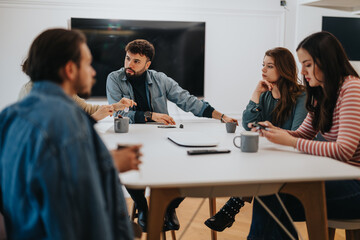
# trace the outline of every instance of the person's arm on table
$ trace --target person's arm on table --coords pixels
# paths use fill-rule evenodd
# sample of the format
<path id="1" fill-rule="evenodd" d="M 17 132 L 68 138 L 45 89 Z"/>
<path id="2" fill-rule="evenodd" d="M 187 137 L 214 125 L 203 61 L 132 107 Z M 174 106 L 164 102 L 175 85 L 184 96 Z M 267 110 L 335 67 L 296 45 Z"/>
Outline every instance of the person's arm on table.
<path id="1" fill-rule="evenodd" d="M 112 105 L 101 105 L 98 110 L 90 116 L 95 120 L 98 121 L 103 119 L 108 116 L 112 116 L 113 112 L 114 114 L 114 109 Z"/>
<path id="2" fill-rule="evenodd" d="M 112 107 L 113 105 L 115 111 L 117 112 L 125 109 L 126 108 L 131 108 L 138 105 L 137 104 L 135 101 L 134 101 L 130 99 L 126 98 L 122 98 L 119 102 L 115 103 L 112 104 Z"/>
<path id="3" fill-rule="evenodd" d="M 268 127 L 268 131 L 262 131 L 262 133 L 269 141 L 284 145 L 292 146 L 303 152 L 314 155 L 330 157 L 345 162 L 349 161 L 353 156 L 357 148 L 357 146 L 360 140 L 360 123 L 352 120 L 355 118 L 359 118 L 360 106 L 359 104 L 353 104 L 353 102 L 359 102 L 354 100 L 354 98 L 358 98 L 358 92 L 360 92 L 360 86 L 356 83 L 348 82 L 341 92 L 342 96 L 339 108 L 338 136 L 335 142 L 326 142 L 307 139 L 313 139 L 318 132 L 312 128 L 311 121 L 312 123 L 311 114 L 308 115 L 304 122 L 297 131 L 281 132 L 273 127 L 271 123 L 264 121 L 264 125 Z M 306 139 L 299 137 L 300 133 L 310 138 Z M 349 137 L 349 132 L 351 132 L 351 137 Z M 347 106 L 345 108 L 341 106 Z"/>
<path id="4" fill-rule="evenodd" d="M 125 95 L 122 91 L 118 83 L 117 82 L 117 78 L 118 76 L 115 71 L 115 73 L 110 73 L 107 79 L 106 88 L 107 99 L 109 104 L 115 104 L 119 102 L 124 98 L 129 98 L 130 96 Z M 135 123 L 135 115 L 136 111 L 130 109 L 128 110 L 130 111 L 126 112 L 124 110 L 120 110 L 115 112 L 114 113 L 115 116 L 119 115 L 119 114 L 124 117 L 129 117 L 130 121 L 130 123 Z M 135 105 L 136 107 L 135 103 L 133 106 Z"/>
<path id="5" fill-rule="evenodd" d="M 229 117 L 226 115 L 221 113 L 214 109 L 212 113 L 212 118 L 220 120 L 225 123 L 228 122 L 235 122 L 238 126 L 238 121 L 236 119 Z"/>
<path id="6" fill-rule="evenodd" d="M 175 125 L 176 123 L 172 117 L 166 114 L 159 113 L 153 112 L 152 113 L 151 120 L 156 121 L 154 122 L 162 123 L 166 125 Z"/>
<path id="7" fill-rule="evenodd" d="M 77 95 L 76 94 L 72 96 L 73 100 L 88 114 L 90 115 L 94 114 L 98 109 L 99 111 L 100 105 L 86 103 L 85 99 L 81 98 Z"/>

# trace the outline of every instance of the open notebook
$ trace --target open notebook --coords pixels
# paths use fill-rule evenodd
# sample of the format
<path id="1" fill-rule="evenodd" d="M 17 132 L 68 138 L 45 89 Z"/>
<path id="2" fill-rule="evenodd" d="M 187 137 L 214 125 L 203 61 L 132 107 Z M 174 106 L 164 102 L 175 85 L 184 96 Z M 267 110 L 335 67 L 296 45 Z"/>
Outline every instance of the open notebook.
<path id="1" fill-rule="evenodd" d="M 169 140 L 181 146 L 188 147 L 213 147 L 218 146 L 219 142 L 215 137 L 209 136 L 203 133 L 199 132 L 198 133 L 194 132 L 188 133 L 190 132 L 169 132 L 167 136 Z"/>

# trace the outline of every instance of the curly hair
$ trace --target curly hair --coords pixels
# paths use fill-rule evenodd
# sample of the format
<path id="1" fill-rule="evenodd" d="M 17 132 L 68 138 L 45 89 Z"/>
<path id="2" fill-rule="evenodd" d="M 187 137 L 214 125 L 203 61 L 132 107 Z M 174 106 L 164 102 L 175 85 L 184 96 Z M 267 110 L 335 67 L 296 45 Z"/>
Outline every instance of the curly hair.
<path id="1" fill-rule="evenodd" d="M 134 54 L 146 55 L 145 56 L 149 59 L 147 60 L 152 61 L 155 55 L 155 49 L 152 43 L 148 42 L 147 40 L 141 39 L 137 39 L 130 42 L 126 45 L 125 49 L 126 53 L 128 51 Z"/>

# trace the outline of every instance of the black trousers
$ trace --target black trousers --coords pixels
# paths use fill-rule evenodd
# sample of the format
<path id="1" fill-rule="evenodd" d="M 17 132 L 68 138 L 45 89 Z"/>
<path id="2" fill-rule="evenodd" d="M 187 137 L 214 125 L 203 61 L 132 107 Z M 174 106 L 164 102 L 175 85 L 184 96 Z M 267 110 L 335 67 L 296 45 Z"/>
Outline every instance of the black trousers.
<path id="1" fill-rule="evenodd" d="M 147 202 L 145 196 L 145 190 L 133 189 L 126 188 L 134 202 L 135 202 L 135 206 L 138 210 L 143 211 L 147 210 L 148 206 L 147 207 Z M 177 208 L 180 204 L 185 198 L 175 198 L 168 206 L 167 211 Z"/>

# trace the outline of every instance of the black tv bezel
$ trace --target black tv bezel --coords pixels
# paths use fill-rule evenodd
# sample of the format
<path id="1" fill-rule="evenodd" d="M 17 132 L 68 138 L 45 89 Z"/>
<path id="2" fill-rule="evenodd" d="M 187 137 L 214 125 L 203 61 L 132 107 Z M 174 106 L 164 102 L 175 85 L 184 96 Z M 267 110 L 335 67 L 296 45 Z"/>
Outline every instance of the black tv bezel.
<path id="1" fill-rule="evenodd" d="M 133 29 L 138 30 L 136 29 L 140 27 L 144 28 L 144 23 L 148 26 L 150 31 L 152 26 L 159 25 L 165 28 L 171 29 L 184 28 L 185 25 L 188 29 L 192 26 L 201 26 L 203 34 L 202 53 L 202 63 L 198 65 L 200 65 L 199 69 L 201 77 L 198 77 L 193 81 L 189 81 L 187 82 L 174 76 L 165 69 L 162 69 L 157 61 L 159 58 L 161 49 L 153 42 L 155 49 L 155 57 L 153 62 L 150 68 L 160 72 L 163 72 L 173 79 L 178 82 L 180 86 L 187 90 L 192 94 L 198 97 L 204 97 L 205 85 L 205 42 L 206 26 L 206 22 L 192 21 L 169 21 L 147 20 L 139 20 L 117 19 L 91 18 L 70 18 L 70 28 L 75 29 L 82 30 L 87 36 L 86 30 L 89 23 L 93 25 L 92 29 L 98 31 L 104 30 L 104 27 L 107 26 L 107 32 L 115 31 L 119 30 L 119 24 L 123 29 L 131 31 Z M 129 24 L 133 28 L 129 30 Z M 193 84 L 194 81 L 198 85 L 195 86 Z M 106 94 L 101 94 L 103 95 L 97 97 L 102 97 Z M 104 80 L 102 78 L 101 85 Z M 113 70 L 119 69 L 121 67 L 114 69 Z M 76 25 L 74 28 L 74 21 Z M 123 62 L 122 64 L 119 66 L 123 66 Z M 95 84 L 94 87 L 98 87 Z M 103 88 L 105 86 L 100 86 Z"/>

